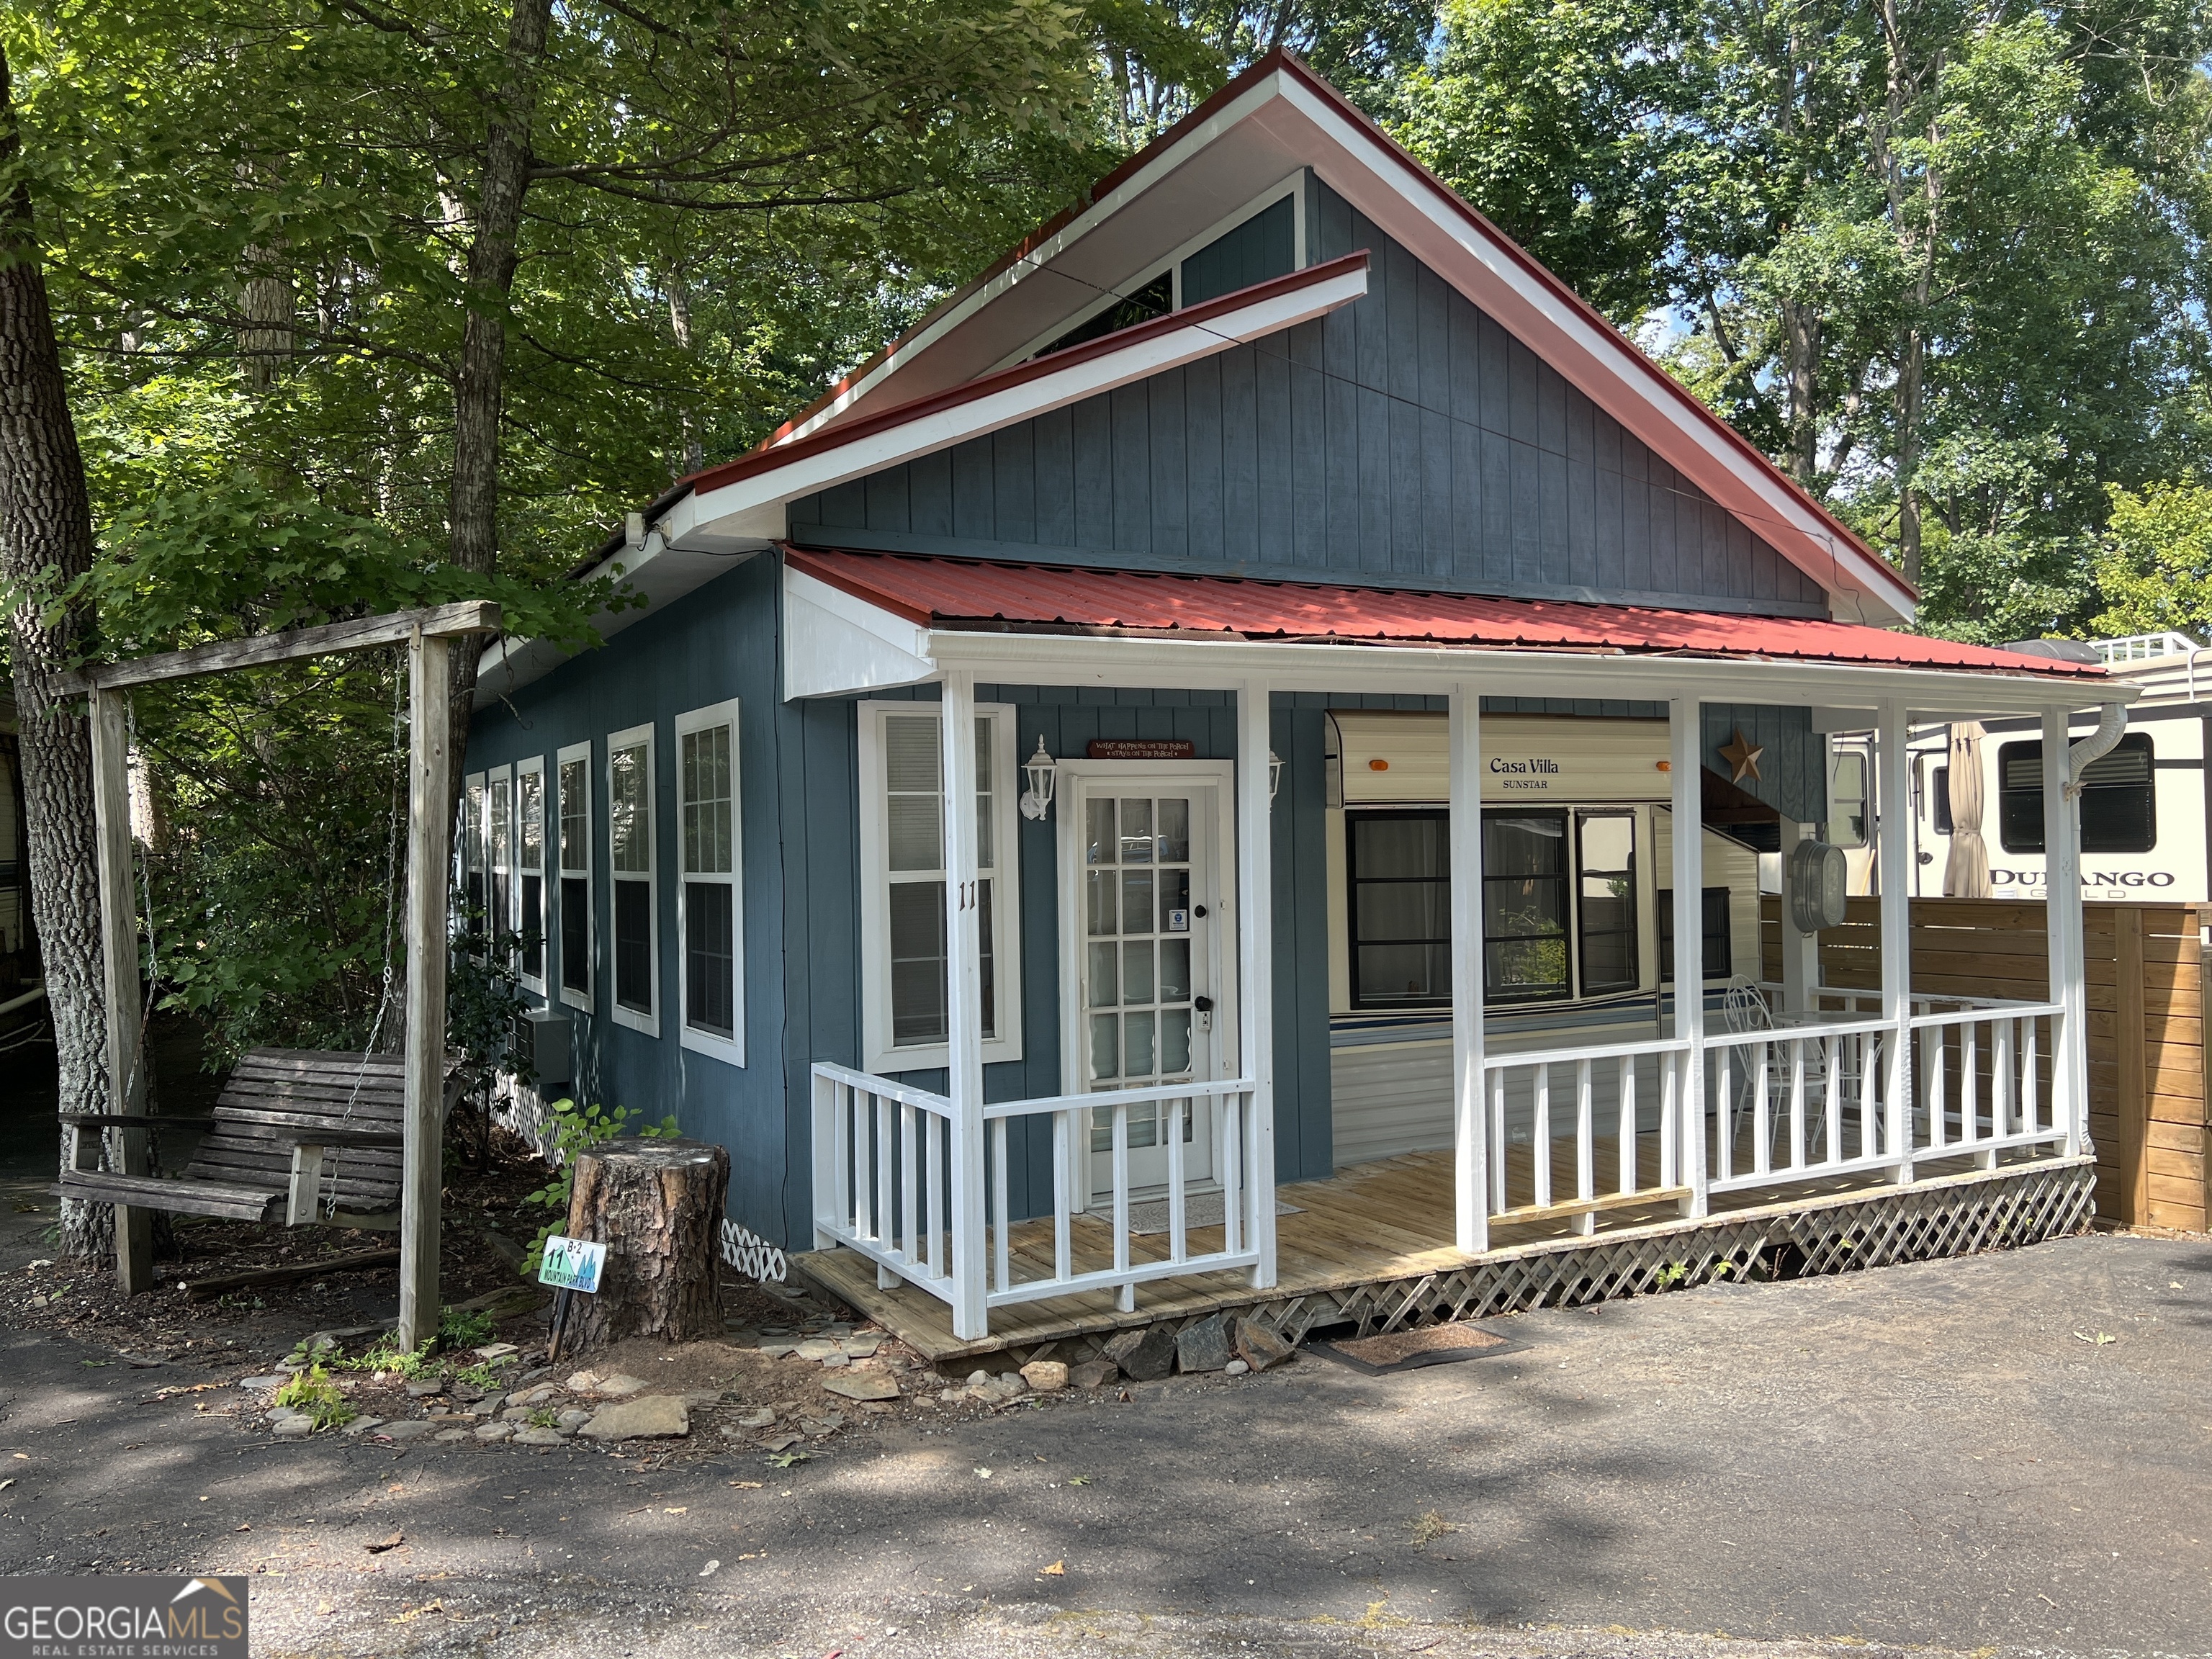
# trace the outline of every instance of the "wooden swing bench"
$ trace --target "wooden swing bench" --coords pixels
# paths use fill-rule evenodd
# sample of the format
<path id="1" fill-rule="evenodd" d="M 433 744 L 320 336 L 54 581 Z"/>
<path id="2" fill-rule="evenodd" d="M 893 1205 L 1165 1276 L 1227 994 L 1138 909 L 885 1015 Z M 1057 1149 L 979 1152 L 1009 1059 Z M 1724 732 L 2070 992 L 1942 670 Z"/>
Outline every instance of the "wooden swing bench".
<path id="1" fill-rule="evenodd" d="M 404 1055 L 258 1048 L 242 1056 L 221 1092 L 207 1132 L 181 1178 L 141 1176 L 83 1167 L 88 1149 L 97 1158 L 99 1131 L 112 1127 L 147 1128 L 162 1120 L 106 1114 L 63 1114 L 71 1133 L 69 1157 L 55 1192 L 65 1199 L 255 1222 L 284 1218 L 289 1226 L 314 1224 L 386 1231 L 398 1228 L 404 1172 Z M 456 1056 L 447 1067 L 441 1124 L 468 1082 Z M 327 1188 L 333 1210 L 325 1217 L 321 1201 Z"/>

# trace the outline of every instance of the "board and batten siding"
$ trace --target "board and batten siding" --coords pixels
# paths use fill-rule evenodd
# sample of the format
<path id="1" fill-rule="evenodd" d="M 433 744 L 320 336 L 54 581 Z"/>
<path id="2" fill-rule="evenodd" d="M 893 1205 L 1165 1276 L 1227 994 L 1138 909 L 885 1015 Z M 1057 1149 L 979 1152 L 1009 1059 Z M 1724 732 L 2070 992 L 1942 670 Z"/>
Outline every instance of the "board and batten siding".
<path id="1" fill-rule="evenodd" d="M 1368 295 L 1327 317 L 791 503 L 788 532 L 798 544 L 1240 574 L 1785 615 L 1826 615 L 1820 586 L 1648 450 L 1526 346 L 1323 185 L 1309 185 L 1312 260 L 1366 248 L 1374 255 Z"/>

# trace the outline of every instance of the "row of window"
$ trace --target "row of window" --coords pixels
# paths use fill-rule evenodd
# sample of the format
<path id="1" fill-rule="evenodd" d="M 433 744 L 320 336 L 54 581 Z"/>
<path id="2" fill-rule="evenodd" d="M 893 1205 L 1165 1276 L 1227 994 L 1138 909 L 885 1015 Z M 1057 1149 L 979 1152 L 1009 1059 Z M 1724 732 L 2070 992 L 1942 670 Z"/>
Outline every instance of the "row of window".
<path id="1" fill-rule="evenodd" d="M 1567 1000 L 1633 991 L 1640 983 L 1636 872 L 1636 816 L 1616 809 L 1536 811 L 1498 808 L 1482 813 L 1484 1000 L 1498 1004 Z M 1346 817 L 1352 993 L 1354 1008 L 1374 1011 L 1449 1006 L 1451 990 L 1449 813 L 1442 810 L 1348 811 Z M 1710 977 L 1732 973 L 1729 888 L 1703 890 L 1704 968 Z M 1673 893 L 1662 888 L 1656 892 L 1660 979 L 1672 980 Z"/>
<path id="2" fill-rule="evenodd" d="M 2148 853 L 2156 844 L 2156 775 L 2153 739 L 2148 732 L 2131 732 L 2086 769 L 2080 801 L 2080 851 L 2091 854 Z M 2000 845 L 2009 854 L 2039 854 L 2045 851 L 2043 796 L 2043 745 L 2039 740 L 2006 742 L 1998 750 L 1997 830 Z M 1861 751 L 1838 751 L 1831 780 L 1831 814 L 1825 838 L 1838 847 L 1855 848 L 1867 846 L 1868 757 Z M 1952 834 L 1948 765 L 1932 767 L 1928 778 L 1931 826 L 1937 834 Z"/>
<path id="3" fill-rule="evenodd" d="M 543 755 L 469 776 L 461 853 L 470 938 L 511 962 L 526 989 L 590 1012 L 596 1009 L 602 960 L 595 947 L 598 898 L 592 829 L 595 772 L 606 801 L 608 908 L 611 933 L 604 963 L 616 1023 L 658 1036 L 662 1016 L 659 936 L 661 881 L 672 879 L 677 905 L 679 1027 L 684 1045 L 743 1065 L 738 704 L 732 701 L 679 714 L 673 722 L 676 777 L 675 869 L 664 872 L 655 823 L 659 735 L 650 724 L 608 735 L 599 770 L 589 741 L 559 749 L 550 781 Z"/>

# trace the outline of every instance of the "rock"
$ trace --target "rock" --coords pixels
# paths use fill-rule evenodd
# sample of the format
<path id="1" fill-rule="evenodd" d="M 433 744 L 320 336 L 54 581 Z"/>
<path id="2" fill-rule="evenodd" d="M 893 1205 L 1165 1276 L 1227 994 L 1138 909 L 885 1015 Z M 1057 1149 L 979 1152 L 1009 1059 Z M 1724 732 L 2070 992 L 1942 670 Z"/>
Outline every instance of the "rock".
<path id="1" fill-rule="evenodd" d="M 528 1393 L 514 1398 L 514 1403 L 526 1407 L 535 1407 L 544 1403 L 553 1398 L 558 1391 L 550 1384 L 532 1389 Z"/>
<path id="2" fill-rule="evenodd" d="M 965 1380 L 966 1384 L 969 1389 L 988 1388 L 993 1382 L 992 1373 L 978 1368 L 970 1372 Z"/>
<path id="3" fill-rule="evenodd" d="M 1070 1369 L 1069 1378 L 1072 1384 L 1079 1389 L 1093 1389 L 1109 1386 L 1117 1379 L 1120 1369 L 1110 1360 L 1094 1360 L 1076 1364 Z"/>
<path id="4" fill-rule="evenodd" d="M 592 1391 L 602 1396 L 619 1399 L 639 1394 L 649 1386 L 647 1380 L 626 1374 L 618 1374 L 601 1378 Z"/>
<path id="5" fill-rule="evenodd" d="M 481 1441 L 494 1442 L 507 1439 L 516 1432 L 515 1425 L 506 1422 L 489 1422 L 473 1430 L 474 1437 Z"/>
<path id="6" fill-rule="evenodd" d="M 1236 1336 L 1236 1346 L 1238 1357 L 1246 1362 L 1255 1372 L 1262 1371 L 1291 1358 L 1296 1352 L 1294 1346 L 1275 1331 L 1254 1321 L 1238 1321 Z"/>
<path id="7" fill-rule="evenodd" d="M 381 1436 L 397 1441 L 412 1440 L 431 1433 L 436 1427 L 436 1424 L 426 1419 L 403 1419 L 386 1423 L 379 1431 Z"/>
<path id="8" fill-rule="evenodd" d="M 372 1416 L 363 1416 L 356 1418 L 344 1426 L 343 1432 L 349 1436 L 364 1434 L 384 1426 L 385 1419 Z"/>
<path id="9" fill-rule="evenodd" d="M 594 1413 L 586 1409 L 573 1407 L 560 1412 L 556 1419 L 556 1426 L 565 1431 L 573 1433 L 591 1419 Z"/>
<path id="10" fill-rule="evenodd" d="M 494 1343 L 476 1348 L 473 1352 L 477 1358 L 489 1362 L 518 1353 L 520 1350 L 517 1345 L 504 1343 Z"/>
<path id="11" fill-rule="evenodd" d="M 523 1405 L 509 1406 L 501 1414 L 503 1419 L 508 1422 L 518 1424 L 526 1421 L 532 1415 L 534 1408 Z"/>
<path id="12" fill-rule="evenodd" d="M 314 1425 L 313 1419 L 305 1415 L 295 1415 L 273 1422 L 270 1431 L 276 1436 L 285 1437 L 302 1437 L 313 1432 Z"/>
<path id="13" fill-rule="evenodd" d="M 458 1443 L 471 1438 L 471 1431 L 460 1428 L 450 1428 L 440 1431 L 432 1437 L 434 1441 L 447 1443 Z"/>
<path id="14" fill-rule="evenodd" d="M 994 1376 L 987 1386 L 990 1395 L 996 1401 L 1003 1402 L 1018 1399 L 1030 1391 L 1027 1381 L 1018 1372 L 1006 1372 Z"/>
<path id="15" fill-rule="evenodd" d="M 793 1351 L 797 1358 L 817 1364 L 833 1357 L 843 1358 L 842 1351 L 833 1339 L 811 1338 L 798 1344 Z"/>
<path id="16" fill-rule="evenodd" d="M 782 1358 L 794 1353 L 797 1345 L 785 1340 L 764 1340 L 758 1346 L 757 1351 L 771 1358 Z"/>
<path id="17" fill-rule="evenodd" d="M 1069 1379 L 1069 1367 L 1064 1363 L 1053 1360 L 1037 1360 L 1021 1367 L 1020 1375 L 1030 1389 L 1039 1392 L 1054 1392 L 1066 1388 Z"/>
<path id="18" fill-rule="evenodd" d="M 833 1353 L 822 1358 L 818 1363 L 826 1369 L 834 1369 L 849 1367 L 853 1363 L 850 1357 L 841 1352 Z"/>
<path id="19" fill-rule="evenodd" d="M 510 1443 L 517 1445 L 548 1446 L 566 1443 L 564 1437 L 556 1429 L 533 1426 L 520 1429 L 513 1435 Z"/>
<path id="20" fill-rule="evenodd" d="M 1104 1357 L 1131 1379 L 1141 1382 L 1157 1381 L 1172 1373 L 1176 1358 L 1176 1338 L 1165 1325 L 1155 1324 L 1119 1333 L 1103 1346 Z"/>
<path id="21" fill-rule="evenodd" d="M 688 1408 L 694 1409 L 714 1406 L 720 1402 L 721 1395 L 718 1389 L 687 1391 L 681 1396 Z"/>
<path id="22" fill-rule="evenodd" d="M 1176 1338 L 1176 1368 L 1186 1375 L 1222 1370 L 1232 1356 L 1231 1336 L 1226 1315 L 1215 1314 L 1186 1327 Z"/>
<path id="23" fill-rule="evenodd" d="M 772 1426 L 776 1419 L 776 1413 L 772 1408 L 764 1407 L 745 1412 L 735 1419 L 736 1427 L 756 1430 Z"/>
<path id="24" fill-rule="evenodd" d="M 781 1453 L 803 1443 L 803 1437 L 798 1434 L 787 1433 L 770 1438 L 766 1443 L 769 1453 Z"/>
<path id="25" fill-rule="evenodd" d="M 408 1382 L 404 1386 L 406 1394 L 411 1398 L 428 1398 L 445 1394 L 447 1385 L 444 1378 L 428 1378 Z"/>
<path id="26" fill-rule="evenodd" d="M 878 1332 L 846 1337 L 842 1340 L 841 1345 L 844 1352 L 853 1358 L 872 1358 L 880 1347 L 884 1338 Z"/>
<path id="27" fill-rule="evenodd" d="M 241 1380 L 238 1385 L 242 1388 L 265 1390 L 273 1390 L 289 1379 L 287 1376 L 280 1374 L 247 1377 Z"/>
<path id="28" fill-rule="evenodd" d="M 1224 1368 L 1224 1374 L 1231 1376 L 1241 1376 L 1249 1373 L 1251 1368 L 1246 1361 L 1240 1358 L 1229 1360 Z"/>
<path id="29" fill-rule="evenodd" d="M 600 1381 L 599 1374 L 596 1370 L 582 1370 L 573 1374 L 568 1378 L 566 1386 L 571 1392 L 590 1392 L 597 1389 Z"/>
<path id="30" fill-rule="evenodd" d="M 690 1434 L 689 1413 L 681 1398 L 669 1395 L 644 1395 L 623 1400 L 597 1413 L 579 1431 L 586 1437 L 604 1441 L 683 1437 Z"/>
<path id="31" fill-rule="evenodd" d="M 823 1386 L 826 1391 L 854 1401 L 881 1401 L 899 1398 L 901 1391 L 896 1380 L 884 1372 L 847 1369 L 825 1378 Z"/>
<path id="32" fill-rule="evenodd" d="M 478 1415 L 491 1416 L 498 1413 L 506 1396 L 497 1392 L 484 1395 L 471 1404 L 471 1410 Z"/>

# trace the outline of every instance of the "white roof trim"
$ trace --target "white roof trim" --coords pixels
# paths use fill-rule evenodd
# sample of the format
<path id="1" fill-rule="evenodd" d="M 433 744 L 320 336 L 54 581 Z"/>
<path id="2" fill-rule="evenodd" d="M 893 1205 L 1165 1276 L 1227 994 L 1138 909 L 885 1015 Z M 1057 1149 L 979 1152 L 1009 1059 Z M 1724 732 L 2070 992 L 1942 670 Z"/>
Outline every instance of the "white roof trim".
<path id="1" fill-rule="evenodd" d="M 853 407 L 881 383 L 1011 289 L 1030 277 L 1229 129 L 1279 94 L 1284 75 L 1279 69 L 1262 78 L 1209 118 L 1169 144 L 1078 215 L 965 295 L 957 296 L 786 433 L 772 441 L 776 447 L 810 434 Z"/>
<path id="2" fill-rule="evenodd" d="M 931 631 L 867 601 L 840 590 L 787 564 L 782 572 L 786 699 L 881 690 L 926 681 L 936 671 L 929 658 Z"/>

